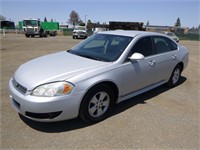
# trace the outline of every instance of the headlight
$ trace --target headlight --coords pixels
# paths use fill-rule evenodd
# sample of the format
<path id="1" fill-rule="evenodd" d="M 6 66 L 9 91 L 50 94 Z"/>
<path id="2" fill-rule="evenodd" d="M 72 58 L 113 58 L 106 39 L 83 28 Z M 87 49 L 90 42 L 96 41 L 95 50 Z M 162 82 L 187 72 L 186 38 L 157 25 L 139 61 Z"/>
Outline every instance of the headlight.
<path id="1" fill-rule="evenodd" d="M 31 95 L 35 96 L 44 97 L 49 97 L 58 96 L 70 94 L 70 93 L 74 87 L 75 86 L 70 83 L 66 82 L 54 82 L 56 83 L 51 83 L 42 85 L 37 87 L 32 91 Z"/>

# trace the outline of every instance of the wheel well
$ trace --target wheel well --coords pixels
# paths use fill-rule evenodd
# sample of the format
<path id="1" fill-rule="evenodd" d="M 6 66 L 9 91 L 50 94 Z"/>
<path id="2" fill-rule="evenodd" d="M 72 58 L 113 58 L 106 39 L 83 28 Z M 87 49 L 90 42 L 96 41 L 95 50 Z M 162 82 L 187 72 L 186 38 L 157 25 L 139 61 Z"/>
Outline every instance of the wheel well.
<path id="1" fill-rule="evenodd" d="M 184 66 L 183 62 L 180 62 L 176 65 L 179 65 L 181 68 L 181 73 L 183 70 Z"/>
<path id="2" fill-rule="evenodd" d="M 115 104 L 118 99 L 119 91 L 117 85 L 115 83 L 108 81 L 104 81 L 106 82 L 102 82 L 97 84 L 90 88 L 90 89 L 95 87 L 96 86 L 103 84 L 108 86 L 111 87 L 112 91 L 113 89 L 114 97 L 114 102 Z"/>

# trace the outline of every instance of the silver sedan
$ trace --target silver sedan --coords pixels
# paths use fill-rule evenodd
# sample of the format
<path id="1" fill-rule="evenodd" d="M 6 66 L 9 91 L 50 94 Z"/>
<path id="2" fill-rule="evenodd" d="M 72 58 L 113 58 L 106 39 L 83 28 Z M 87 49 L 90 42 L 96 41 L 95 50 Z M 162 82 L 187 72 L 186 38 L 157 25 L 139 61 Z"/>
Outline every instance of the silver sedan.
<path id="1" fill-rule="evenodd" d="M 99 32 L 83 41 L 69 50 L 37 58 L 22 65 L 18 68 L 9 82 L 10 100 L 12 105 L 17 112 L 26 117 L 33 120 L 45 122 L 65 120 L 80 117 L 84 120 L 92 123 L 100 121 L 106 118 L 115 104 L 140 94 L 164 84 L 173 87 L 178 84 L 182 71 L 187 67 L 189 54 L 187 48 L 176 43 L 174 40 L 163 34 L 137 31 L 120 31 L 111 31 Z"/>

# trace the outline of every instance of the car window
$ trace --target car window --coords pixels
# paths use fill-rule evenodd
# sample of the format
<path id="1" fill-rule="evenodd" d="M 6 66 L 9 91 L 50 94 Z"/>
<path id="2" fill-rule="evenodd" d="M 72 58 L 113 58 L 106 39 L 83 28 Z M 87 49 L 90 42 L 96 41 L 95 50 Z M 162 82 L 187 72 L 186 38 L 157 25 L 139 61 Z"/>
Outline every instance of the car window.
<path id="1" fill-rule="evenodd" d="M 132 41 L 133 37 L 123 36 L 116 35 L 102 34 L 96 34 L 88 38 L 82 42 L 71 49 L 72 50 L 71 53 L 72 53 L 86 57 L 91 58 L 93 58 L 97 60 L 105 61 L 109 61 L 109 62 L 117 60 L 126 48 L 131 41 Z"/>
<path id="2" fill-rule="evenodd" d="M 171 32 L 168 32 L 167 35 L 170 36 L 175 36 L 175 34 Z"/>
<path id="3" fill-rule="evenodd" d="M 171 40 L 169 40 L 169 41 L 171 45 L 171 50 L 177 50 L 178 48 L 177 44 Z"/>
<path id="4" fill-rule="evenodd" d="M 158 54 L 172 51 L 173 50 L 177 50 L 177 44 L 176 44 L 171 40 L 165 37 L 157 36 L 159 37 L 153 37 L 153 41 L 155 46 L 154 45 L 156 53 Z"/>
<path id="5" fill-rule="evenodd" d="M 133 46 L 131 54 L 132 56 L 132 54 L 138 52 L 136 53 L 140 53 L 144 55 L 145 57 L 150 56 L 154 54 L 152 46 L 152 42 L 151 37 L 145 37 L 141 39 Z"/>
<path id="6" fill-rule="evenodd" d="M 154 38 L 155 49 L 157 54 L 158 54 L 171 51 L 171 46 L 167 39 L 163 37 L 154 37 L 153 40 Z"/>

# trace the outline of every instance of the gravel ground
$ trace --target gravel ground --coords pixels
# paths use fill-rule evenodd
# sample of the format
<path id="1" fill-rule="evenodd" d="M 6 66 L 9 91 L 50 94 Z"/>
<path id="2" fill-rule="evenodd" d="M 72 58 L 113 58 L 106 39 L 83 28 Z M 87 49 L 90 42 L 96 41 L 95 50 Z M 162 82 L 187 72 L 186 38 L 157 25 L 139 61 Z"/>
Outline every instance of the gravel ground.
<path id="1" fill-rule="evenodd" d="M 74 40 L 70 37 L 61 36 L 44 38 L 26 38 L 22 35 L 11 34 L 1 38 L 1 125 L 1 149 L 193 149 L 200 149 L 200 113 L 199 82 L 200 72 L 199 68 L 200 48 L 200 42 L 192 41 L 180 41 L 180 43 L 188 48 L 190 53 L 190 58 L 188 66 L 184 72 L 183 72 L 180 85 L 172 89 L 167 88 L 163 86 L 160 87 L 121 103 L 116 106 L 109 117 L 105 120 L 99 123 L 91 125 L 85 124 L 82 120 L 78 119 L 54 123 L 41 123 L 28 120 L 18 115 L 11 106 L 9 100 L 9 94 L 7 88 L 9 79 L 17 68 L 23 63 L 34 58 L 44 55 L 69 49 L 82 40 Z"/>

